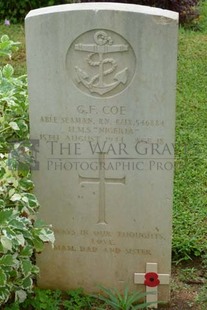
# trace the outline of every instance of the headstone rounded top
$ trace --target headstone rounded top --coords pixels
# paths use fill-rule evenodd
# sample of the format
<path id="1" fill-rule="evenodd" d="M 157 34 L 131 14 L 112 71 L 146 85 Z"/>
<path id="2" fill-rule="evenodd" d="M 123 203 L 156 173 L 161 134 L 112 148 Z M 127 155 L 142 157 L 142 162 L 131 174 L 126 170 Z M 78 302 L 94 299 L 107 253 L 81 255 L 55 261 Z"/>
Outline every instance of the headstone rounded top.
<path id="1" fill-rule="evenodd" d="M 31 11 L 27 14 L 26 19 L 31 17 L 48 14 L 55 13 L 63 13 L 69 11 L 73 11 L 92 10 L 97 11 L 97 12 L 101 10 L 112 10 L 139 13 L 149 15 L 162 16 L 173 20 L 178 21 L 178 16 L 180 15 L 176 12 L 168 10 L 157 8 L 145 6 L 132 4 L 117 3 L 105 2 L 98 3 L 96 2 L 92 2 L 88 3 L 75 3 L 63 5 L 60 5 L 48 7 L 37 9 Z"/>

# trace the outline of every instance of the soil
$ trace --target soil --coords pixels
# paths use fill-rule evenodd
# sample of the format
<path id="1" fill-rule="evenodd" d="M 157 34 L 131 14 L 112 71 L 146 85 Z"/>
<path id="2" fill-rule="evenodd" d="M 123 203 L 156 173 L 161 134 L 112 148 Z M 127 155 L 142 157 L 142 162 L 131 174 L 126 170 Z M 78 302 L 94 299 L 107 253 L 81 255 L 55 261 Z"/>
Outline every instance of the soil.
<path id="1" fill-rule="evenodd" d="M 205 267 L 200 260 L 193 260 L 190 262 L 184 263 L 177 265 L 172 265 L 171 288 L 171 299 L 169 305 L 163 307 L 159 307 L 159 309 L 178 310 L 191 310 L 189 309 L 198 310 L 207 310 L 207 271 Z M 198 301 L 204 293 L 204 285 L 206 288 L 206 292 L 205 290 L 206 295 L 205 302 Z"/>

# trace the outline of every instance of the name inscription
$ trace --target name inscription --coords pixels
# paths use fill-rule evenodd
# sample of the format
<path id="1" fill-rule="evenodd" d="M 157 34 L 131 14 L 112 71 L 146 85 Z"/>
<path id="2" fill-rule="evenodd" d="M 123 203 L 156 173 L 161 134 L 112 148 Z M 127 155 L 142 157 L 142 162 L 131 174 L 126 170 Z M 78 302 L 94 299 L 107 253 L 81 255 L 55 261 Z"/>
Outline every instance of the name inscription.
<path id="1" fill-rule="evenodd" d="M 129 137 L 133 139 L 132 143 L 138 143 L 142 142 L 163 144 L 164 140 L 166 123 L 162 118 L 133 118 L 129 116 L 130 112 L 127 106 L 107 105 L 77 105 L 72 115 L 42 115 L 39 120 L 41 125 L 47 125 L 39 136 L 40 140 L 48 142 L 50 141 L 63 142 L 76 142 L 80 143 L 85 142 L 91 142 L 89 143 L 104 141 L 114 143 L 122 143 L 127 142 Z M 51 129 L 50 124 L 53 124 L 53 130 L 56 130 L 56 134 L 51 134 L 46 131 Z M 156 137 L 154 135 L 154 131 L 158 131 Z M 134 115 L 139 115 L 139 110 Z"/>

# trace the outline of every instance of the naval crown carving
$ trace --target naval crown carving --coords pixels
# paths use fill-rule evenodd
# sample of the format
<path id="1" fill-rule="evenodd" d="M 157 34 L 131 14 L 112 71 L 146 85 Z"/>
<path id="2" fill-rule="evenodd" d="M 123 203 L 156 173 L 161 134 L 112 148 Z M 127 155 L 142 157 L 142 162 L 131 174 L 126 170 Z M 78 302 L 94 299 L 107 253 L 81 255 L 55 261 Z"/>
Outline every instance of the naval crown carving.
<path id="1" fill-rule="evenodd" d="M 135 68 L 135 56 L 131 46 L 122 36 L 112 31 L 100 29 L 102 30 L 92 30 L 81 35 L 73 42 L 69 49 L 67 56 L 67 65 L 73 81 L 76 86 L 82 91 L 92 96 L 101 97 L 107 97 L 115 95 L 124 90 L 130 83 L 134 74 Z"/>

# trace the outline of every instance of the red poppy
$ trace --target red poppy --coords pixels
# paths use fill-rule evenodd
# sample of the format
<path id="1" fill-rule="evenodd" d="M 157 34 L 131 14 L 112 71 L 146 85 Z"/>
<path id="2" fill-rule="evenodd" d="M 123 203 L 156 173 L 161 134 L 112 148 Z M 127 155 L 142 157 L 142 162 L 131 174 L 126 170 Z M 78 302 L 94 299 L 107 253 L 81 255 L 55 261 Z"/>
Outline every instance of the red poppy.
<path id="1" fill-rule="evenodd" d="M 155 287 L 159 285 L 160 283 L 160 281 L 158 277 L 158 274 L 154 272 L 149 272 L 145 274 L 145 279 L 144 284 L 147 286 L 151 287 Z"/>

